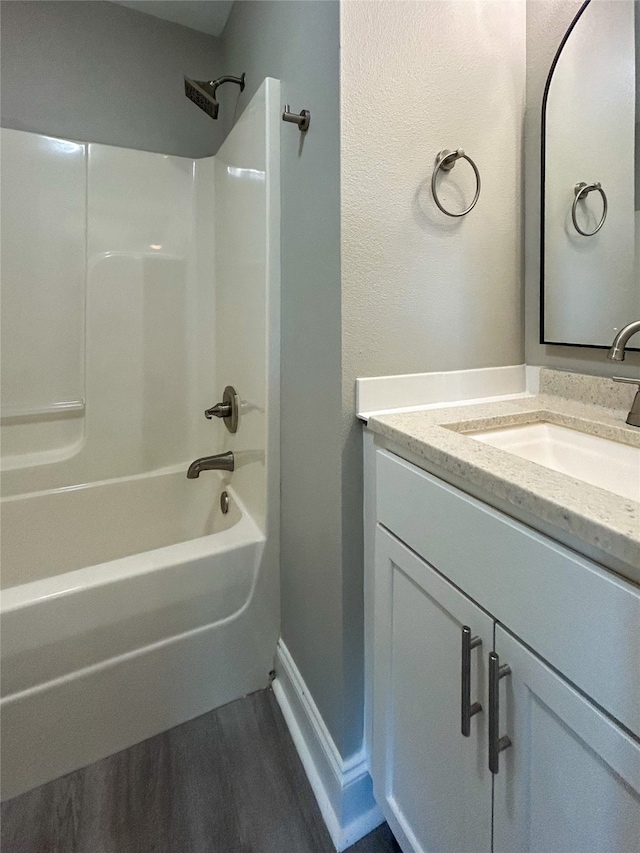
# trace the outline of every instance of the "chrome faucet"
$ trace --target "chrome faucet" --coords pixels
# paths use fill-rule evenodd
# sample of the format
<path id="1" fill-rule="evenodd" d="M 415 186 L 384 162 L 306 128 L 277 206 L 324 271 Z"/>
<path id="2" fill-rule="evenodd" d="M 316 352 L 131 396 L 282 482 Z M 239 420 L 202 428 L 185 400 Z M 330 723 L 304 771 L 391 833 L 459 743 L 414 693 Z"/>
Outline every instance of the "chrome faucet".
<path id="1" fill-rule="evenodd" d="M 616 336 L 608 353 L 607 358 L 614 361 L 624 361 L 626 344 L 631 337 L 640 331 L 640 319 L 630 323 L 620 330 Z"/>
<path id="2" fill-rule="evenodd" d="M 640 427 L 640 380 L 635 380 L 630 378 L 620 377 L 613 377 L 613 382 L 623 383 L 637 386 L 638 388 L 630 410 L 625 423 L 635 427 Z"/>
<path id="3" fill-rule="evenodd" d="M 626 344 L 632 336 L 640 331 L 640 319 L 630 323 L 618 332 L 607 355 L 608 359 L 619 362 L 624 361 Z M 640 427 L 640 387 L 639 388 L 631 407 L 626 423 L 635 427 Z M 617 377 L 613 377 L 613 381 L 640 386 L 640 384 L 640 380 L 634 380 L 629 378 Z"/>
<path id="4" fill-rule="evenodd" d="M 191 463 L 188 469 L 187 476 L 190 479 L 198 478 L 201 471 L 213 470 L 234 471 L 235 463 L 233 452 L 229 451 L 223 453 L 198 459 Z"/>

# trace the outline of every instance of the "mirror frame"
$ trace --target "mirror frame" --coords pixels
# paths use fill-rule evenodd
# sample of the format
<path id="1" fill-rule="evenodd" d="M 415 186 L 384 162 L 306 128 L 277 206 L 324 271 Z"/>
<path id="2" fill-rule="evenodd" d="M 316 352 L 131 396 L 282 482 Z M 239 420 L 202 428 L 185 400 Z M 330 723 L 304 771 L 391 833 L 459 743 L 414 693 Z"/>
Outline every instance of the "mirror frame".
<path id="1" fill-rule="evenodd" d="M 566 346 L 592 349 L 609 350 L 609 345 L 586 344 L 547 340 L 545 336 L 545 197 L 546 162 L 547 111 L 547 105 L 551 84 L 555 70 L 566 44 L 576 25 L 590 4 L 592 0 L 584 0 L 567 29 L 554 56 L 546 81 L 542 100 L 541 115 L 541 149 L 540 172 L 540 307 L 539 330 L 539 343 L 543 345 Z M 640 347 L 628 347 L 626 351 L 640 351 Z"/>

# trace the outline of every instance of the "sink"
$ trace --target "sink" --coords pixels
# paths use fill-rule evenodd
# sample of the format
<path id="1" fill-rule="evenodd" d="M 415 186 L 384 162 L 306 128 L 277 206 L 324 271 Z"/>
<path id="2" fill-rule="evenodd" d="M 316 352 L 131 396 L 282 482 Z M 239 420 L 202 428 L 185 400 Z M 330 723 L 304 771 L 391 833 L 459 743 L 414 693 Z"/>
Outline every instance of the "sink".
<path id="1" fill-rule="evenodd" d="M 629 499 L 640 502 L 640 447 L 627 445 L 548 422 L 535 422 L 466 433 L 470 438 L 493 446 Z"/>

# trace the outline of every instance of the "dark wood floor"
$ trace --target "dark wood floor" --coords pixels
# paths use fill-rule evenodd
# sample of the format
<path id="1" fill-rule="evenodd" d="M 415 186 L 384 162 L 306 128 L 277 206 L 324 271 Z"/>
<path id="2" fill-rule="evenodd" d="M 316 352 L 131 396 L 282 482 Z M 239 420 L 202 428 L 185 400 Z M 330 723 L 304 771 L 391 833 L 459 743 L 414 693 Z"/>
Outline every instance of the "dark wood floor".
<path id="1" fill-rule="evenodd" d="M 2 804 L 1 853 L 333 853 L 334 849 L 272 691 L 267 689 L 228 705 Z M 349 849 L 349 853 L 390 853 L 400 850 L 385 824 Z"/>

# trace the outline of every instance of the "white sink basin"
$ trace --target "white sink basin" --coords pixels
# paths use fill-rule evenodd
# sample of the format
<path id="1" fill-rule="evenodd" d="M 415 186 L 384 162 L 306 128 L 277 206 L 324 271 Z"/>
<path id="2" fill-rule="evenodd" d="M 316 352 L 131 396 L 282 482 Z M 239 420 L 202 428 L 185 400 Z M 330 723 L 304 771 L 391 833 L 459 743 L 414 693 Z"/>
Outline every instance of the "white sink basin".
<path id="1" fill-rule="evenodd" d="M 517 425 L 468 433 L 469 437 L 516 455 L 624 497 L 640 502 L 640 448 L 619 443 L 547 422 L 539 422 L 531 424 Z"/>

